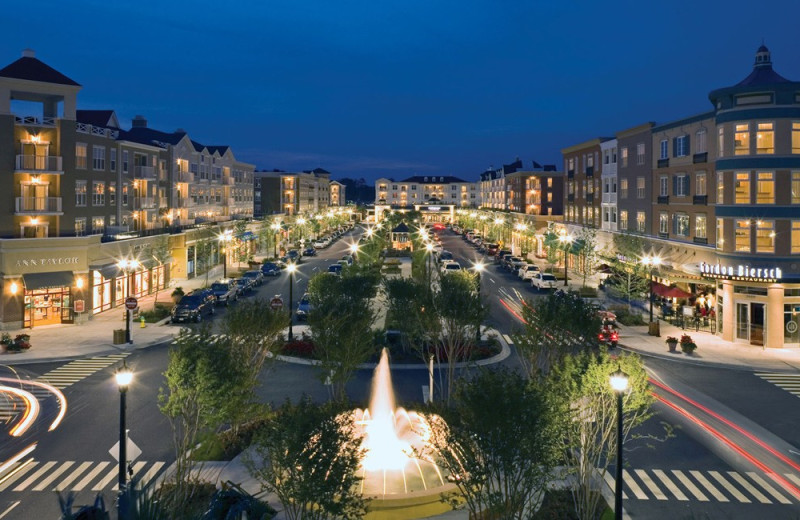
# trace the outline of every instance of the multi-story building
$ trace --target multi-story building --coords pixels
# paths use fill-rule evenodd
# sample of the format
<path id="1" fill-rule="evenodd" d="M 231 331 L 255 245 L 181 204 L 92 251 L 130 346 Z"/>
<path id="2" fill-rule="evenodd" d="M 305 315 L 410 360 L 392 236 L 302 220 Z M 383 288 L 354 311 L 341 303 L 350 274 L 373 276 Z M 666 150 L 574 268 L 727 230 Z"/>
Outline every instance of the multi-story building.
<path id="1" fill-rule="evenodd" d="M 282 214 L 293 215 L 321 211 L 331 206 L 338 206 L 342 204 L 342 197 L 344 186 L 340 186 L 336 191 L 338 199 L 336 204 L 331 204 L 330 191 L 330 172 L 320 168 L 299 172 L 286 172 L 278 170 L 255 172 L 254 186 L 258 192 L 257 197 L 260 203 L 255 211 L 256 215 Z"/>
<path id="2" fill-rule="evenodd" d="M 400 181 L 384 178 L 376 179 L 376 204 L 405 207 L 421 204 L 437 204 L 452 205 L 456 207 L 477 207 L 479 194 L 477 184 L 472 182 L 468 182 L 453 176 L 413 176 Z"/>
<path id="3" fill-rule="evenodd" d="M 601 144 L 609 138 L 597 138 L 566 148 L 562 150 L 565 170 L 567 173 L 564 209 L 565 223 L 591 227 L 599 227 L 601 202 L 600 191 L 600 181 L 602 173 L 602 164 L 600 160 Z"/>
<path id="4" fill-rule="evenodd" d="M 523 168 L 523 163 L 518 156 L 513 163 L 503 165 L 499 170 L 491 167 L 480 174 L 479 186 L 480 196 L 480 208 L 487 209 L 508 210 L 507 190 L 508 192 L 506 177 L 509 175 Z"/>
<path id="5" fill-rule="evenodd" d="M 531 215 L 563 215 L 563 199 L 564 183 L 563 172 L 556 171 L 554 166 L 547 166 L 541 169 L 517 171 L 505 176 L 507 191 L 507 209 L 513 212 Z"/>
<path id="6" fill-rule="evenodd" d="M 331 180 L 329 186 L 330 196 L 329 204 L 333 207 L 338 207 L 346 205 L 346 186 L 338 181 Z"/>
<path id="7" fill-rule="evenodd" d="M 618 195 L 618 152 L 618 144 L 617 139 L 610 139 L 601 143 L 601 157 L 602 163 L 601 184 L 602 188 L 601 205 L 601 229 L 608 231 L 616 231 L 618 228 L 618 209 L 617 205 Z"/>
<path id="8" fill-rule="evenodd" d="M 652 128 L 655 124 L 651 122 L 618 132 L 616 138 L 618 151 L 617 174 L 617 208 L 618 212 L 617 229 L 622 232 L 649 234 L 650 227 L 652 220 L 651 180 L 652 174 Z"/>

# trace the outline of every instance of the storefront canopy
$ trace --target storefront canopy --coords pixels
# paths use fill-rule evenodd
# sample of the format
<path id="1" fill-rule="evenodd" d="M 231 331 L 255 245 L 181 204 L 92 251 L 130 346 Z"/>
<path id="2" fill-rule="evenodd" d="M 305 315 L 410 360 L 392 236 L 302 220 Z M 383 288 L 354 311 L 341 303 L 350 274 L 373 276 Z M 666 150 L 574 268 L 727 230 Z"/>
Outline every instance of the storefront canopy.
<path id="1" fill-rule="evenodd" d="M 651 287 L 654 294 L 664 297 L 671 298 L 686 298 L 692 295 L 691 294 L 677 287 L 670 287 L 660 283 L 656 282 L 651 282 Z"/>
<path id="2" fill-rule="evenodd" d="M 72 271 L 62 271 L 60 272 L 23 274 L 23 279 L 26 290 L 34 290 L 70 286 L 73 284 L 74 275 Z"/>

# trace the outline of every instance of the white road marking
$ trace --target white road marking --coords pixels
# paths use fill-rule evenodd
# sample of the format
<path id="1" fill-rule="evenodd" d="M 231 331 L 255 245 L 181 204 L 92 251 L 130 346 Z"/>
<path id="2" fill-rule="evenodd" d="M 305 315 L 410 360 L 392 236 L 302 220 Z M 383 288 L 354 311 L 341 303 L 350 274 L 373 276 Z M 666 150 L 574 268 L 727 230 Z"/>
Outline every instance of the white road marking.
<path id="1" fill-rule="evenodd" d="M 28 486 L 38 479 L 43 474 L 56 464 L 56 462 L 52 461 L 47 463 L 42 466 L 33 474 L 24 481 L 12 490 L 15 491 L 21 491 L 25 490 Z"/>
<path id="2" fill-rule="evenodd" d="M 682 471 L 678 470 L 672 470 L 673 475 L 687 488 L 692 495 L 700 501 L 707 501 L 709 500 L 700 490 Z"/>
<path id="3" fill-rule="evenodd" d="M 58 484 L 58 487 L 54 488 L 53 491 L 63 490 L 68 489 L 68 486 L 82 474 L 88 468 L 94 463 L 91 462 L 83 462 L 68 476 Z"/>
<path id="4" fill-rule="evenodd" d="M 747 491 L 763 504 L 768 504 L 772 503 L 768 498 L 759 491 L 749 482 L 741 475 L 737 472 L 729 471 L 728 474 Z"/>
<path id="5" fill-rule="evenodd" d="M 657 469 L 651 470 L 667 488 L 678 500 L 683 501 L 688 501 L 688 497 L 670 480 L 664 471 Z"/>
<path id="6" fill-rule="evenodd" d="M 4 511 L 0 514 L 0 519 L 1 519 L 5 517 L 15 508 L 22 502 L 20 501 L 15 501 Z"/>
<path id="7" fill-rule="evenodd" d="M 725 479 L 723 475 L 716 471 L 709 471 L 709 474 L 716 480 L 733 496 L 742 503 L 751 503 L 751 501 L 734 486 L 729 482 Z"/>
<path id="8" fill-rule="evenodd" d="M 80 491 L 90 484 L 94 478 L 111 463 L 107 461 L 101 462 L 88 474 L 78 483 L 72 489 L 76 491 Z"/>
<path id="9" fill-rule="evenodd" d="M 764 489 L 782 504 L 791 504 L 791 501 L 781 494 L 770 484 L 761 477 L 761 476 L 754 472 L 747 472 L 747 475 Z"/>
<path id="10" fill-rule="evenodd" d="M 604 475 L 604 479 L 607 484 L 610 488 L 612 492 L 615 491 L 615 485 L 616 481 L 615 480 L 611 475 L 609 471 L 606 471 Z M 623 499 L 627 499 L 627 495 L 623 488 Z"/>
<path id="11" fill-rule="evenodd" d="M 638 499 L 645 500 L 649 499 L 647 495 L 639 486 L 628 471 L 623 469 L 624 482 L 624 486 L 629 488 L 634 494 Z"/>
<path id="12" fill-rule="evenodd" d="M 645 485 L 654 495 L 658 500 L 668 500 L 667 496 L 663 493 L 653 480 L 647 474 L 645 470 L 638 469 L 634 471 L 636 474 Z"/>
<path id="13" fill-rule="evenodd" d="M 690 473 L 711 495 L 717 500 L 721 502 L 729 502 L 728 498 L 723 494 L 710 482 L 705 477 L 700 471 L 690 471 Z"/>

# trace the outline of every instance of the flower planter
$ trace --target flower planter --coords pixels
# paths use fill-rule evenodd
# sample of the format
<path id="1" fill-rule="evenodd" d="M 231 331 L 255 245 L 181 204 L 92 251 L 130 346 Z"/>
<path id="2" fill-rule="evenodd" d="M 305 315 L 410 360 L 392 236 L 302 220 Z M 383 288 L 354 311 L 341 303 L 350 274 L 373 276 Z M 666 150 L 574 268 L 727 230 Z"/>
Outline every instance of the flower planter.
<path id="1" fill-rule="evenodd" d="M 677 346 L 678 342 L 677 341 L 675 342 L 667 342 L 668 348 L 669 348 L 669 352 L 676 352 L 677 350 Z"/>

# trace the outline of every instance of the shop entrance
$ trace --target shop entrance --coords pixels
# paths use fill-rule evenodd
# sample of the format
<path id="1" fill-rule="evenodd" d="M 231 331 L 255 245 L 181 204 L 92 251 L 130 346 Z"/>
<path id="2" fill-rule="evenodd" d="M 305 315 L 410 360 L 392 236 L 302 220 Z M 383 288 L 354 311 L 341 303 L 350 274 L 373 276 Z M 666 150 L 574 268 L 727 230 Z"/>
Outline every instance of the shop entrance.
<path id="1" fill-rule="evenodd" d="M 58 287 L 30 290 L 26 290 L 24 300 L 25 306 L 23 327 L 28 328 L 33 328 L 37 326 L 67 323 L 73 323 L 70 287 Z"/>
<path id="2" fill-rule="evenodd" d="M 764 346 L 765 322 L 765 304 L 756 302 L 736 302 L 736 339 L 748 341 L 751 345 Z"/>

